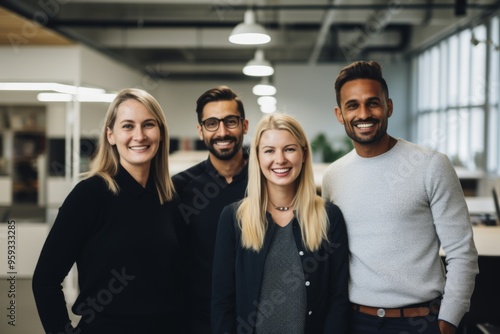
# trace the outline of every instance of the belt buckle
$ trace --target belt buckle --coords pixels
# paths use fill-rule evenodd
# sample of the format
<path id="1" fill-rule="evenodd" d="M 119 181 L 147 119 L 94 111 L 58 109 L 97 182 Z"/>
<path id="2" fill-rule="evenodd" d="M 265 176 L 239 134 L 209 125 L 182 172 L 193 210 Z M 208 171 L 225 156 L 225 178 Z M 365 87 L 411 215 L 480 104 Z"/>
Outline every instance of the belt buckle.
<path id="1" fill-rule="evenodd" d="M 381 318 L 383 318 L 384 317 L 386 313 L 384 309 L 383 308 L 379 308 L 378 310 L 377 308 L 377 316 Z"/>

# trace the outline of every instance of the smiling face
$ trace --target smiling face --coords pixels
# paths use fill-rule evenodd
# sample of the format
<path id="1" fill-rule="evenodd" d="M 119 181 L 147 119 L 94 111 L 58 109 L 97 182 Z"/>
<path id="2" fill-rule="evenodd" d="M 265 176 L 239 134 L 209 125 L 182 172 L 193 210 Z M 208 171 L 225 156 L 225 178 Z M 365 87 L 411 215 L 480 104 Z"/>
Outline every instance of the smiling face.
<path id="1" fill-rule="evenodd" d="M 203 140 L 211 155 L 220 160 L 230 160 L 242 149 L 244 133 L 246 135 L 248 128 L 248 120 L 240 120 L 239 125 L 232 129 L 228 129 L 223 122 L 219 122 L 219 128 L 213 132 L 206 130 L 205 127 L 199 124 L 197 127 L 200 140 Z M 209 118 L 215 118 L 222 119 L 231 115 L 241 117 L 235 100 L 223 101 L 215 101 L 207 103 L 203 108 L 202 121 L 203 121 Z"/>
<path id="2" fill-rule="evenodd" d="M 387 98 L 384 93 L 381 85 L 378 81 L 367 79 L 356 79 L 345 83 L 342 87 L 340 93 L 340 106 L 335 109 L 336 116 L 339 122 L 344 125 L 347 135 L 354 141 L 354 145 L 364 146 L 368 145 L 373 146 L 379 145 L 382 138 L 387 135 L 388 118 L 392 115 L 393 107 L 392 100 Z"/>
<path id="3" fill-rule="evenodd" d="M 274 129 L 267 130 L 262 133 L 258 147 L 258 157 L 260 169 L 267 181 L 268 188 L 279 186 L 291 186 L 295 187 L 296 181 L 301 172 L 305 157 L 304 149 L 300 145 L 296 138 L 288 130 L 279 130 Z"/>
<path id="4" fill-rule="evenodd" d="M 116 119 L 112 129 L 107 128 L 107 138 L 109 143 L 116 146 L 118 152 L 120 157 L 120 163 L 129 173 L 138 172 L 145 172 L 149 171 L 151 161 L 155 156 L 160 145 L 161 137 L 159 126 L 153 114 L 142 104 L 134 99 L 128 99 L 119 105 L 117 109 Z"/>

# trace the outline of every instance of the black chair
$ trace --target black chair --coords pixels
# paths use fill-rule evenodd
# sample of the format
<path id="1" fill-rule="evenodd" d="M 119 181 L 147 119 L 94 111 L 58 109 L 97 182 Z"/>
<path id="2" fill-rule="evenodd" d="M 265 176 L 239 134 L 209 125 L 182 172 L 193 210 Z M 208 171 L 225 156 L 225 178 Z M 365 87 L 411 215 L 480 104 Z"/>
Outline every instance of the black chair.
<path id="1" fill-rule="evenodd" d="M 494 256 L 479 256 L 478 261 L 480 273 L 476 277 L 475 289 L 471 298 L 470 312 L 466 313 L 458 329 L 457 333 L 476 334 L 486 333 L 493 334 L 500 334 L 500 304 L 497 297 L 500 296 L 500 257 Z"/>
<path id="2" fill-rule="evenodd" d="M 485 324 L 478 324 L 475 326 L 479 329 L 480 333 L 489 334 L 500 334 L 500 327 L 487 323 L 483 323 Z"/>

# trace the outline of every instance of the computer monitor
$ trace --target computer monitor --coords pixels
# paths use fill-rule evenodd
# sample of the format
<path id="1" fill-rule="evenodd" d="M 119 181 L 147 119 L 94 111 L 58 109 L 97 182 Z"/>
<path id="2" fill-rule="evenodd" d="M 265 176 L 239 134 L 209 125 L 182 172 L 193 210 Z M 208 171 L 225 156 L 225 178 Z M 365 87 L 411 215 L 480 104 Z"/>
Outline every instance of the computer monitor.
<path id="1" fill-rule="evenodd" d="M 500 226 L 500 206 L 496 190 L 497 189 L 493 188 L 492 191 L 495 206 L 496 214 L 496 218 L 497 224 L 499 224 Z"/>

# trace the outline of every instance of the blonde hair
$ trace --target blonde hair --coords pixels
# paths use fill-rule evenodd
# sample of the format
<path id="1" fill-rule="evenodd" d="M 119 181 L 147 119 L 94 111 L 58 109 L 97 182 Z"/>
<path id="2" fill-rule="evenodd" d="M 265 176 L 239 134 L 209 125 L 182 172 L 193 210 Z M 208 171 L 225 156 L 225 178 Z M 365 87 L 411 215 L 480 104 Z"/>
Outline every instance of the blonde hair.
<path id="1" fill-rule="evenodd" d="M 297 191 L 292 203 L 301 230 L 303 243 L 307 250 L 314 251 L 320 247 L 323 240 L 327 240 L 327 232 L 329 223 L 323 199 L 317 195 L 314 180 L 312 165 L 311 148 L 304 131 L 298 121 L 292 117 L 284 114 L 271 114 L 266 116 L 258 123 L 250 150 L 247 195 L 241 202 L 236 213 L 237 220 L 242 233 L 242 247 L 258 251 L 262 248 L 267 227 L 266 210 L 269 200 L 266 179 L 260 169 L 258 155 L 259 145 L 262 134 L 268 130 L 285 130 L 292 134 L 304 151 L 305 159 L 302 170 L 297 178 Z"/>
<path id="2" fill-rule="evenodd" d="M 90 170 L 82 175 L 86 178 L 97 175 L 103 178 L 107 184 L 109 190 L 115 194 L 119 194 L 119 188 L 114 178 L 118 172 L 120 157 L 116 146 L 110 144 L 107 139 L 107 128 L 112 129 L 116 120 L 119 106 L 124 102 L 130 99 L 134 99 L 146 107 L 153 115 L 158 123 L 161 139 L 158 150 L 151 163 L 151 171 L 158 193 L 160 202 L 164 203 L 172 199 L 175 191 L 170 177 L 168 164 L 169 142 L 168 128 L 162 108 L 153 96 L 143 90 L 134 88 L 128 88 L 119 92 L 109 107 L 105 117 L 105 121 L 95 156 L 91 161 Z"/>

